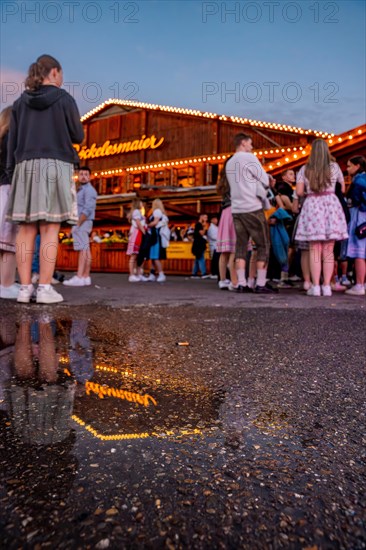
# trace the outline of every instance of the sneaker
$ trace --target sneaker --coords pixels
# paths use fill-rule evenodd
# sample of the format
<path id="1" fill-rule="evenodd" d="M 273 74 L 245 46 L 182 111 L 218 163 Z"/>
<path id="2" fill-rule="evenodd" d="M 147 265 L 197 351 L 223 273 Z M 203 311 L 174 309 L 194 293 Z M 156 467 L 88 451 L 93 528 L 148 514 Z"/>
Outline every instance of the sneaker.
<path id="1" fill-rule="evenodd" d="M 238 286 L 239 285 L 235 285 L 230 282 L 229 287 L 228 285 L 228 290 L 233 292 L 237 292 Z"/>
<path id="2" fill-rule="evenodd" d="M 322 291 L 322 295 L 325 297 L 331 297 L 332 295 L 332 290 L 330 285 L 322 285 L 321 289 Z"/>
<path id="3" fill-rule="evenodd" d="M 219 289 L 225 290 L 229 288 L 230 282 L 231 281 L 225 280 L 221 281 L 219 281 L 218 284 Z"/>
<path id="4" fill-rule="evenodd" d="M 144 275 L 140 275 L 138 276 L 141 282 L 148 282 L 150 280 L 149 277 L 145 277 Z"/>
<path id="5" fill-rule="evenodd" d="M 91 278 L 89 277 L 84 277 L 84 286 L 91 286 Z"/>
<path id="6" fill-rule="evenodd" d="M 266 283 L 266 285 L 262 286 L 256 285 L 254 292 L 260 294 L 269 294 L 278 293 L 278 288 L 275 288 L 270 285 L 271 284 Z"/>
<path id="7" fill-rule="evenodd" d="M 164 273 L 163 272 L 159 273 L 159 274 L 157 278 L 157 282 L 162 283 L 160 282 L 164 282 L 166 281 L 166 277 Z"/>
<path id="8" fill-rule="evenodd" d="M 320 287 L 319 285 L 312 285 L 307 291 L 307 295 L 310 296 L 321 296 L 321 292 Z"/>
<path id="9" fill-rule="evenodd" d="M 212 274 L 208 277 L 211 279 L 217 280 L 218 279 L 218 275 L 212 275 Z"/>
<path id="10" fill-rule="evenodd" d="M 147 279 L 147 280 L 151 282 L 155 282 L 156 280 L 156 278 L 154 274 L 152 273 L 150 273 L 150 274 Z"/>
<path id="11" fill-rule="evenodd" d="M 341 285 L 349 287 L 351 287 L 351 282 L 345 274 L 343 277 L 342 275 L 341 282 L 340 280 L 341 284 Z"/>
<path id="12" fill-rule="evenodd" d="M 33 274 L 32 272 L 31 280 L 32 284 L 37 284 L 39 280 L 39 273 L 34 272 Z"/>
<path id="13" fill-rule="evenodd" d="M 31 285 L 21 285 L 17 296 L 17 302 L 20 303 L 29 303 L 32 297 L 34 290 L 33 284 L 29 284 Z"/>
<path id="14" fill-rule="evenodd" d="M 201 278 L 202 279 L 209 279 L 210 277 L 210 275 L 204 274 L 206 275 L 202 275 Z"/>
<path id="15" fill-rule="evenodd" d="M 345 286 L 343 286 L 340 282 L 336 282 L 330 285 L 332 290 L 337 292 L 341 291 L 341 292 L 346 290 Z"/>
<path id="16" fill-rule="evenodd" d="M 312 283 L 310 282 L 304 281 L 303 286 L 303 290 L 307 291 L 312 287 Z"/>
<path id="17" fill-rule="evenodd" d="M 289 276 L 288 280 L 294 282 L 300 282 L 302 280 L 301 277 L 297 276 L 298 275 L 294 275 L 290 277 Z"/>
<path id="18" fill-rule="evenodd" d="M 42 304 L 50 304 L 63 302 L 63 296 L 54 290 L 54 288 L 50 285 L 44 286 L 39 286 L 37 290 L 36 298 L 36 302 Z"/>
<path id="19" fill-rule="evenodd" d="M 73 286 L 78 287 L 85 286 L 84 278 L 83 278 L 76 275 L 70 279 L 63 282 L 63 285 L 68 286 Z"/>
<path id="20" fill-rule="evenodd" d="M 129 282 L 133 283 L 140 282 L 140 276 L 134 275 L 130 275 L 128 279 Z"/>
<path id="21" fill-rule="evenodd" d="M 363 285 L 359 285 L 357 284 L 352 287 L 346 290 L 345 293 L 345 294 L 350 295 L 361 296 L 365 296 L 366 292 L 365 288 Z"/>
<path id="22" fill-rule="evenodd" d="M 193 275 L 189 277 L 192 279 L 200 279 L 201 277 L 197 275 Z"/>
<path id="23" fill-rule="evenodd" d="M 7 287 L 0 285 L 0 298 L 5 299 L 17 299 L 19 293 L 20 285 L 16 283 L 13 284 Z"/>

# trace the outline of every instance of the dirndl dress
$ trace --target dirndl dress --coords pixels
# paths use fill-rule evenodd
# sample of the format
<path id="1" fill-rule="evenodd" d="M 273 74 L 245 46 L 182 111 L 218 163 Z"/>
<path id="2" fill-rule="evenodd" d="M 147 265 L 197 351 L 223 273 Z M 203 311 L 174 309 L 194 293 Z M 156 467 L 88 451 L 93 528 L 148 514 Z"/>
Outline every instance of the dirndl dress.
<path id="1" fill-rule="evenodd" d="M 8 205 L 8 200 L 10 192 L 10 185 L 6 184 L 0 186 L 0 252 L 8 252 L 15 253 L 15 246 L 17 229 L 16 225 L 13 224 L 6 221 L 6 216 Z"/>
<path id="2" fill-rule="evenodd" d="M 157 236 L 156 234 L 157 239 L 155 244 L 151 245 L 149 254 L 149 258 L 152 260 L 165 260 L 166 258 L 166 250 L 163 246 L 162 248 L 160 233 L 160 228 L 156 228 L 156 230 Z"/>
<path id="3" fill-rule="evenodd" d="M 318 193 L 309 193 L 306 198 L 302 207 L 298 220 L 295 238 L 299 242 L 303 241 L 316 242 L 323 241 L 342 240 L 348 238 L 347 224 L 343 210 L 339 200 L 333 191 L 327 191 Z"/>
<path id="4" fill-rule="evenodd" d="M 73 178 L 73 164 L 56 159 L 30 159 L 16 164 L 13 176 L 9 198 L 6 220 L 15 223 L 34 223 L 40 221 L 55 223 L 67 222 L 71 224 L 77 224 L 78 218 L 76 188 Z"/>
<path id="5" fill-rule="evenodd" d="M 235 229 L 233 221 L 231 206 L 228 206 L 222 210 L 222 211 L 218 227 L 218 232 L 216 244 L 216 251 L 219 253 L 235 253 L 236 237 Z"/>
<path id="6" fill-rule="evenodd" d="M 131 226 L 128 243 L 126 254 L 127 255 L 131 256 L 132 255 L 137 255 L 139 252 L 142 240 L 143 233 L 142 235 L 142 233 L 137 227 Z"/>
<path id="7" fill-rule="evenodd" d="M 354 207 L 350 209 L 350 213 L 351 217 L 349 225 L 349 237 L 347 249 L 347 257 L 352 258 L 360 258 L 366 259 L 366 239 L 360 239 L 356 236 L 355 231 L 357 226 L 363 223 L 366 223 L 366 212 L 360 211 L 358 207 Z"/>

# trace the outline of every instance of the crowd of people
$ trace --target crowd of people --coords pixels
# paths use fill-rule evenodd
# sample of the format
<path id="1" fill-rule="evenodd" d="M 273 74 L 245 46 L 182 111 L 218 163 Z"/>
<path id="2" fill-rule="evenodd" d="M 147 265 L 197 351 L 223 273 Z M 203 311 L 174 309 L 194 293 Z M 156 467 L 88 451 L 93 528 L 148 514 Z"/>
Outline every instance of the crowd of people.
<path id="1" fill-rule="evenodd" d="M 235 138 L 236 153 L 228 159 L 218 185 L 218 191 L 222 197 L 222 213 L 218 229 L 217 252 L 221 252 L 219 288 L 245 292 L 269 293 L 278 292 L 278 288 L 290 288 L 289 271 L 294 270 L 293 279 L 298 279 L 296 264 L 300 263 L 305 290 L 309 296 L 331 296 L 333 290 L 344 291 L 350 295 L 365 296 L 366 237 L 366 159 L 361 156 L 352 157 L 347 164 L 347 170 L 353 181 L 346 193 L 344 177 L 339 166 L 331 155 L 326 141 L 319 138 L 313 142 L 308 162 L 299 171 L 296 177 L 293 170 L 287 170 L 283 173 L 281 182 L 276 182 L 272 176 L 265 173 L 256 156 L 252 154 L 252 138 L 245 134 L 238 134 Z M 274 286 L 268 282 L 268 268 L 273 274 L 276 264 L 280 274 L 279 284 Z M 349 281 L 347 274 L 349 266 L 354 274 L 354 285 Z M 251 263 L 247 267 L 248 256 Z"/>
<path id="2" fill-rule="evenodd" d="M 191 242 L 194 259 L 192 278 L 217 278 L 219 289 L 247 293 L 272 294 L 283 288 L 290 288 L 293 280 L 303 280 L 303 288 L 309 296 L 331 296 L 334 289 L 358 296 L 365 296 L 366 250 L 366 159 L 361 156 L 350 157 L 346 169 L 353 182 L 346 191 L 342 170 L 330 153 L 327 142 L 319 138 L 313 142 L 308 161 L 295 176 L 294 170 L 285 170 L 279 183 L 264 170 L 257 157 L 252 153 L 253 145 L 250 135 L 240 133 L 234 137 L 235 152 L 226 162 L 217 186 L 222 202 L 220 216 L 201 214 L 194 227 L 169 229 L 169 221 L 162 200 L 155 199 L 149 212 L 145 216 L 145 206 L 139 198 L 133 200 L 128 217 L 130 224 L 127 252 L 129 259 L 129 282 L 167 281 L 163 266 L 170 240 Z M 0 115 L 0 297 L 26 303 L 34 298 L 38 304 L 62 303 L 63 296 L 53 288 L 60 227 L 63 222 L 71 223 L 74 248 L 79 253 L 77 274 L 64 282 L 65 286 L 90 286 L 91 252 L 90 239 L 97 241 L 98 236 L 92 233 L 97 194 L 90 180 L 90 169 L 84 165 L 78 171 L 78 191 L 73 176 L 74 166 L 80 164 L 74 145 L 83 142 L 84 134 L 77 106 L 72 96 L 62 89 L 63 74 L 60 62 L 48 55 L 42 55 L 30 66 L 24 92 L 12 106 L 3 110 Z M 211 272 L 206 271 L 206 254 L 209 247 Z M 352 286 L 348 277 L 349 269 L 353 274 Z M 17 268 L 20 284 L 14 282 Z M 34 273 L 35 256 L 38 269 Z M 146 265 L 151 270 L 147 276 Z"/>

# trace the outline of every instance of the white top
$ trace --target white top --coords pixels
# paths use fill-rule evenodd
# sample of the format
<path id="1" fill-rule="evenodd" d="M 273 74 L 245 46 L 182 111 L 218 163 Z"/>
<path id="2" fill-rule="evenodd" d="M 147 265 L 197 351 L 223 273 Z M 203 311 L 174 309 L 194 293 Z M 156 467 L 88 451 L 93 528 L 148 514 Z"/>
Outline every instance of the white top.
<path id="1" fill-rule="evenodd" d="M 326 187 L 326 191 L 335 191 L 335 187 L 337 182 L 344 184 L 344 177 L 342 172 L 339 166 L 335 161 L 330 164 L 330 184 Z M 302 166 L 297 175 L 297 180 L 296 178 L 297 183 L 304 183 L 306 193 L 309 194 L 314 193 L 310 189 L 310 185 L 308 180 L 305 176 L 305 171 L 306 165 Z"/>
<path id="2" fill-rule="evenodd" d="M 132 220 L 131 225 L 132 223 L 132 227 L 137 228 L 138 226 L 136 221 L 138 220 L 144 227 L 145 223 L 145 218 L 139 209 L 135 209 L 132 214 Z"/>
<path id="3" fill-rule="evenodd" d="M 159 222 L 156 226 L 156 228 L 160 228 L 168 223 L 168 217 L 164 214 L 162 213 L 161 209 L 155 209 L 153 212 L 153 216 L 155 220 L 156 218 L 160 220 Z"/>
<path id="4" fill-rule="evenodd" d="M 214 225 L 216 224 L 211 223 L 209 226 L 207 233 L 207 237 L 209 244 L 210 250 L 214 249 L 216 248 L 216 244 L 218 232 L 218 226 Z"/>
<path id="5" fill-rule="evenodd" d="M 232 213 L 249 213 L 263 209 L 263 200 L 266 198 L 267 190 L 269 186 L 269 178 L 256 156 L 254 154 L 246 152 L 236 152 L 229 160 L 226 165 L 226 175 L 230 185 Z"/>

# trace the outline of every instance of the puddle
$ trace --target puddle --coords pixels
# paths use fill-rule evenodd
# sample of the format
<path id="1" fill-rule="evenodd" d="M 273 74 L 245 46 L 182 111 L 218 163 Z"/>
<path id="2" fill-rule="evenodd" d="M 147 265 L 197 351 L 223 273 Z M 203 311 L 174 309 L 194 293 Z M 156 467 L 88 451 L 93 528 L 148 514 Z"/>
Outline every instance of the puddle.
<path id="1" fill-rule="evenodd" d="M 43 314 L 35 318 L 25 317 L 16 322 L 9 319 L 1 319 L 0 364 L 0 410 L 15 441 L 28 445 L 55 445 L 67 439 L 73 430 L 82 435 L 92 435 L 96 441 L 111 441 L 199 435 L 218 421 L 220 402 L 221 398 L 209 388 L 184 377 L 176 367 L 170 372 L 151 363 L 151 357 L 144 354 L 145 347 L 138 334 L 129 335 L 124 337 L 104 327 L 100 328 L 84 319 L 57 318 Z"/>

